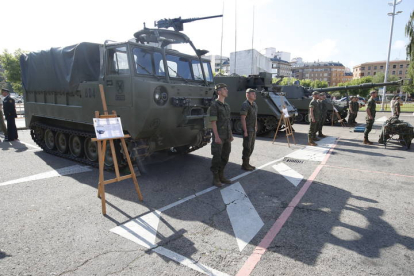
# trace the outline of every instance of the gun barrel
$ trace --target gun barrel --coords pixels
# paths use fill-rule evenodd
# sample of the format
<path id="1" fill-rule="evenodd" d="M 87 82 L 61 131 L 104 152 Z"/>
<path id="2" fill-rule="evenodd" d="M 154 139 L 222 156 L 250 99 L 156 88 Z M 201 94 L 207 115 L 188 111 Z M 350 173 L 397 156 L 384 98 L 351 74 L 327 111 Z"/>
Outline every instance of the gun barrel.
<path id="1" fill-rule="evenodd" d="M 310 90 L 313 91 L 324 92 L 333 91 L 351 90 L 356 89 L 364 89 L 376 87 L 387 86 L 396 85 L 400 85 L 401 83 L 401 81 L 392 81 L 394 82 L 376 83 L 366 83 L 358 85 L 346 86 L 335 87 L 319 88 L 315 88 Z"/>
<path id="2" fill-rule="evenodd" d="M 191 22 L 199 20 L 209 19 L 214 18 L 221 17 L 224 15 L 214 15 L 216 16 L 211 16 L 205 17 L 193 18 L 183 19 L 180 21 L 184 23 Z"/>

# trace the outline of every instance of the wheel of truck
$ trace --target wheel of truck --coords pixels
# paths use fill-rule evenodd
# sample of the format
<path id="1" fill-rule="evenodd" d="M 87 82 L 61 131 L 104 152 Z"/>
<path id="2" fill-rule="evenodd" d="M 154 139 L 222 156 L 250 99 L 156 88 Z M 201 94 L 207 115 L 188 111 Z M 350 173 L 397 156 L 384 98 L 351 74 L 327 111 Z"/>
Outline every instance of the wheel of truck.
<path id="1" fill-rule="evenodd" d="M 262 120 L 258 120 L 257 129 L 257 135 L 261 135 L 265 133 L 266 131 L 266 129 L 263 121 Z"/>
<path id="2" fill-rule="evenodd" d="M 114 167 L 114 160 L 109 142 L 108 141 L 106 148 L 104 164 L 108 167 Z M 114 141 L 114 147 L 115 153 L 117 158 L 118 166 L 121 166 L 122 157 L 120 151 L 120 144 Z"/>
<path id="3" fill-rule="evenodd" d="M 83 154 L 83 147 L 82 138 L 77 135 L 74 135 L 74 134 L 69 137 L 69 149 L 72 156 L 77 157 L 81 157 Z"/>
<path id="4" fill-rule="evenodd" d="M 98 156 L 97 143 L 91 140 L 91 138 L 86 138 L 84 142 L 84 150 L 86 158 L 90 161 L 94 162 L 98 161 Z"/>
<path id="5" fill-rule="evenodd" d="M 304 118 L 304 115 L 300 113 L 299 112 L 297 116 L 295 116 L 295 122 L 298 123 L 302 122 Z"/>
<path id="6" fill-rule="evenodd" d="M 59 152 L 63 154 L 67 152 L 68 150 L 68 135 L 60 132 L 57 132 L 55 138 L 56 147 L 58 151 Z"/>
<path id="7" fill-rule="evenodd" d="M 54 150 L 56 145 L 55 142 L 55 136 L 52 130 L 48 129 L 45 132 L 44 138 L 45 140 L 45 144 L 48 150 Z"/>
<path id="8" fill-rule="evenodd" d="M 310 123 L 310 121 L 309 114 L 307 114 L 304 116 L 305 120 L 306 123 Z"/>
<path id="9" fill-rule="evenodd" d="M 44 136 L 45 132 L 42 128 L 37 126 L 33 129 L 32 130 L 33 136 L 35 141 L 39 143 L 40 143 L 44 140 Z"/>
<path id="10" fill-rule="evenodd" d="M 240 119 L 236 119 L 233 124 L 233 132 L 237 134 L 240 134 L 240 136 L 243 132 L 242 124 Z"/>

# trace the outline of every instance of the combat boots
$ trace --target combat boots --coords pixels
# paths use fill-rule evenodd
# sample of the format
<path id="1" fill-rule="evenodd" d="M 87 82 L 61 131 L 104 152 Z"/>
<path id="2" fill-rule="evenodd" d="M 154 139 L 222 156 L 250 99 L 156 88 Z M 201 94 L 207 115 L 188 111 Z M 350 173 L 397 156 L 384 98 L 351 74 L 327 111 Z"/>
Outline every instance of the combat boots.
<path id="1" fill-rule="evenodd" d="M 328 136 L 324 135 L 320 132 L 318 136 L 319 137 L 324 138 Z"/>
<path id="2" fill-rule="evenodd" d="M 313 141 L 320 141 L 320 139 L 316 137 L 315 138 L 314 136 Z"/>
<path id="3" fill-rule="evenodd" d="M 364 138 L 363 144 L 370 145 L 374 144 L 368 140 L 368 138 Z"/>
<path id="4" fill-rule="evenodd" d="M 242 169 L 248 171 L 252 171 L 254 170 L 253 167 L 250 166 L 248 162 L 249 162 L 249 159 L 245 158 L 244 160 L 243 158 L 243 163 L 241 167 Z"/>
<path id="5" fill-rule="evenodd" d="M 254 170 L 257 168 L 253 166 L 250 164 L 250 160 L 248 157 L 247 162 L 248 166 Z"/>
<path id="6" fill-rule="evenodd" d="M 225 178 L 224 174 L 224 170 L 220 170 L 219 173 L 219 181 L 224 184 L 232 184 L 232 182 L 226 178 Z"/>
<path id="7" fill-rule="evenodd" d="M 219 187 L 219 188 L 223 186 L 224 185 L 220 182 L 219 173 L 213 173 L 213 186 Z"/>
<path id="8" fill-rule="evenodd" d="M 310 139 L 308 142 L 308 145 L 311 146 L 317 146 L 317 145 L 314 141 Z"/>

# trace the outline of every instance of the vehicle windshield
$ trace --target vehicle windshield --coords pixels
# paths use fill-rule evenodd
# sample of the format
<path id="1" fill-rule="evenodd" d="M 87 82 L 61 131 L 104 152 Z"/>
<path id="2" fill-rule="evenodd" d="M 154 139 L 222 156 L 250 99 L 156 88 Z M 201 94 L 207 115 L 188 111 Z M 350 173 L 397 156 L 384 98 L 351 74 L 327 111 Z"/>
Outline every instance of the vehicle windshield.
<path id="1" fill-rule="evenodd" d="M 167 71 L 170 78 L 175 78 L 184 80 L 186 82 L 189 80 L 200 81 L 204 80 L 199 60 L 171 54 L 166 54 L 167 69 L 164 68 L 164 63 L 162 55 L 160 52 L 150 52 L 149 50 L 136 47 L 132 50 L 134 60 L 135 68 L 134 67 L 136 73 L 142 75 L 149 75 L 165 77 Z M 203 61 L 203 68 L 208 82 L 213 82 L 213 76 L 211 66 L 208 61 Z"/>

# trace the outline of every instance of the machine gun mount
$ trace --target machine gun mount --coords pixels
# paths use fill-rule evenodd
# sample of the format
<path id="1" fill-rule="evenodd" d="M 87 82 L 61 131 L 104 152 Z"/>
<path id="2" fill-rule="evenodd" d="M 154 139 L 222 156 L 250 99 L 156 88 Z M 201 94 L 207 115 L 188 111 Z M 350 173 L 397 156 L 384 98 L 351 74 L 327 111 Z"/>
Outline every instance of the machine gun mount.
<path id="1" fill-rule="evenodd" d="M 212 16 L 197 18 L 180 19 L 182 17 L 170 19 L 162 19 L 154 22 L 154 26 L 159 28 L 163 28 L 167 29 L 171 27 L 176 31 L 183 31 L 183 24 L 195 21 L 214 18 L 221 17 L 224 15 L 215 15 L 217 16 Z"/>

